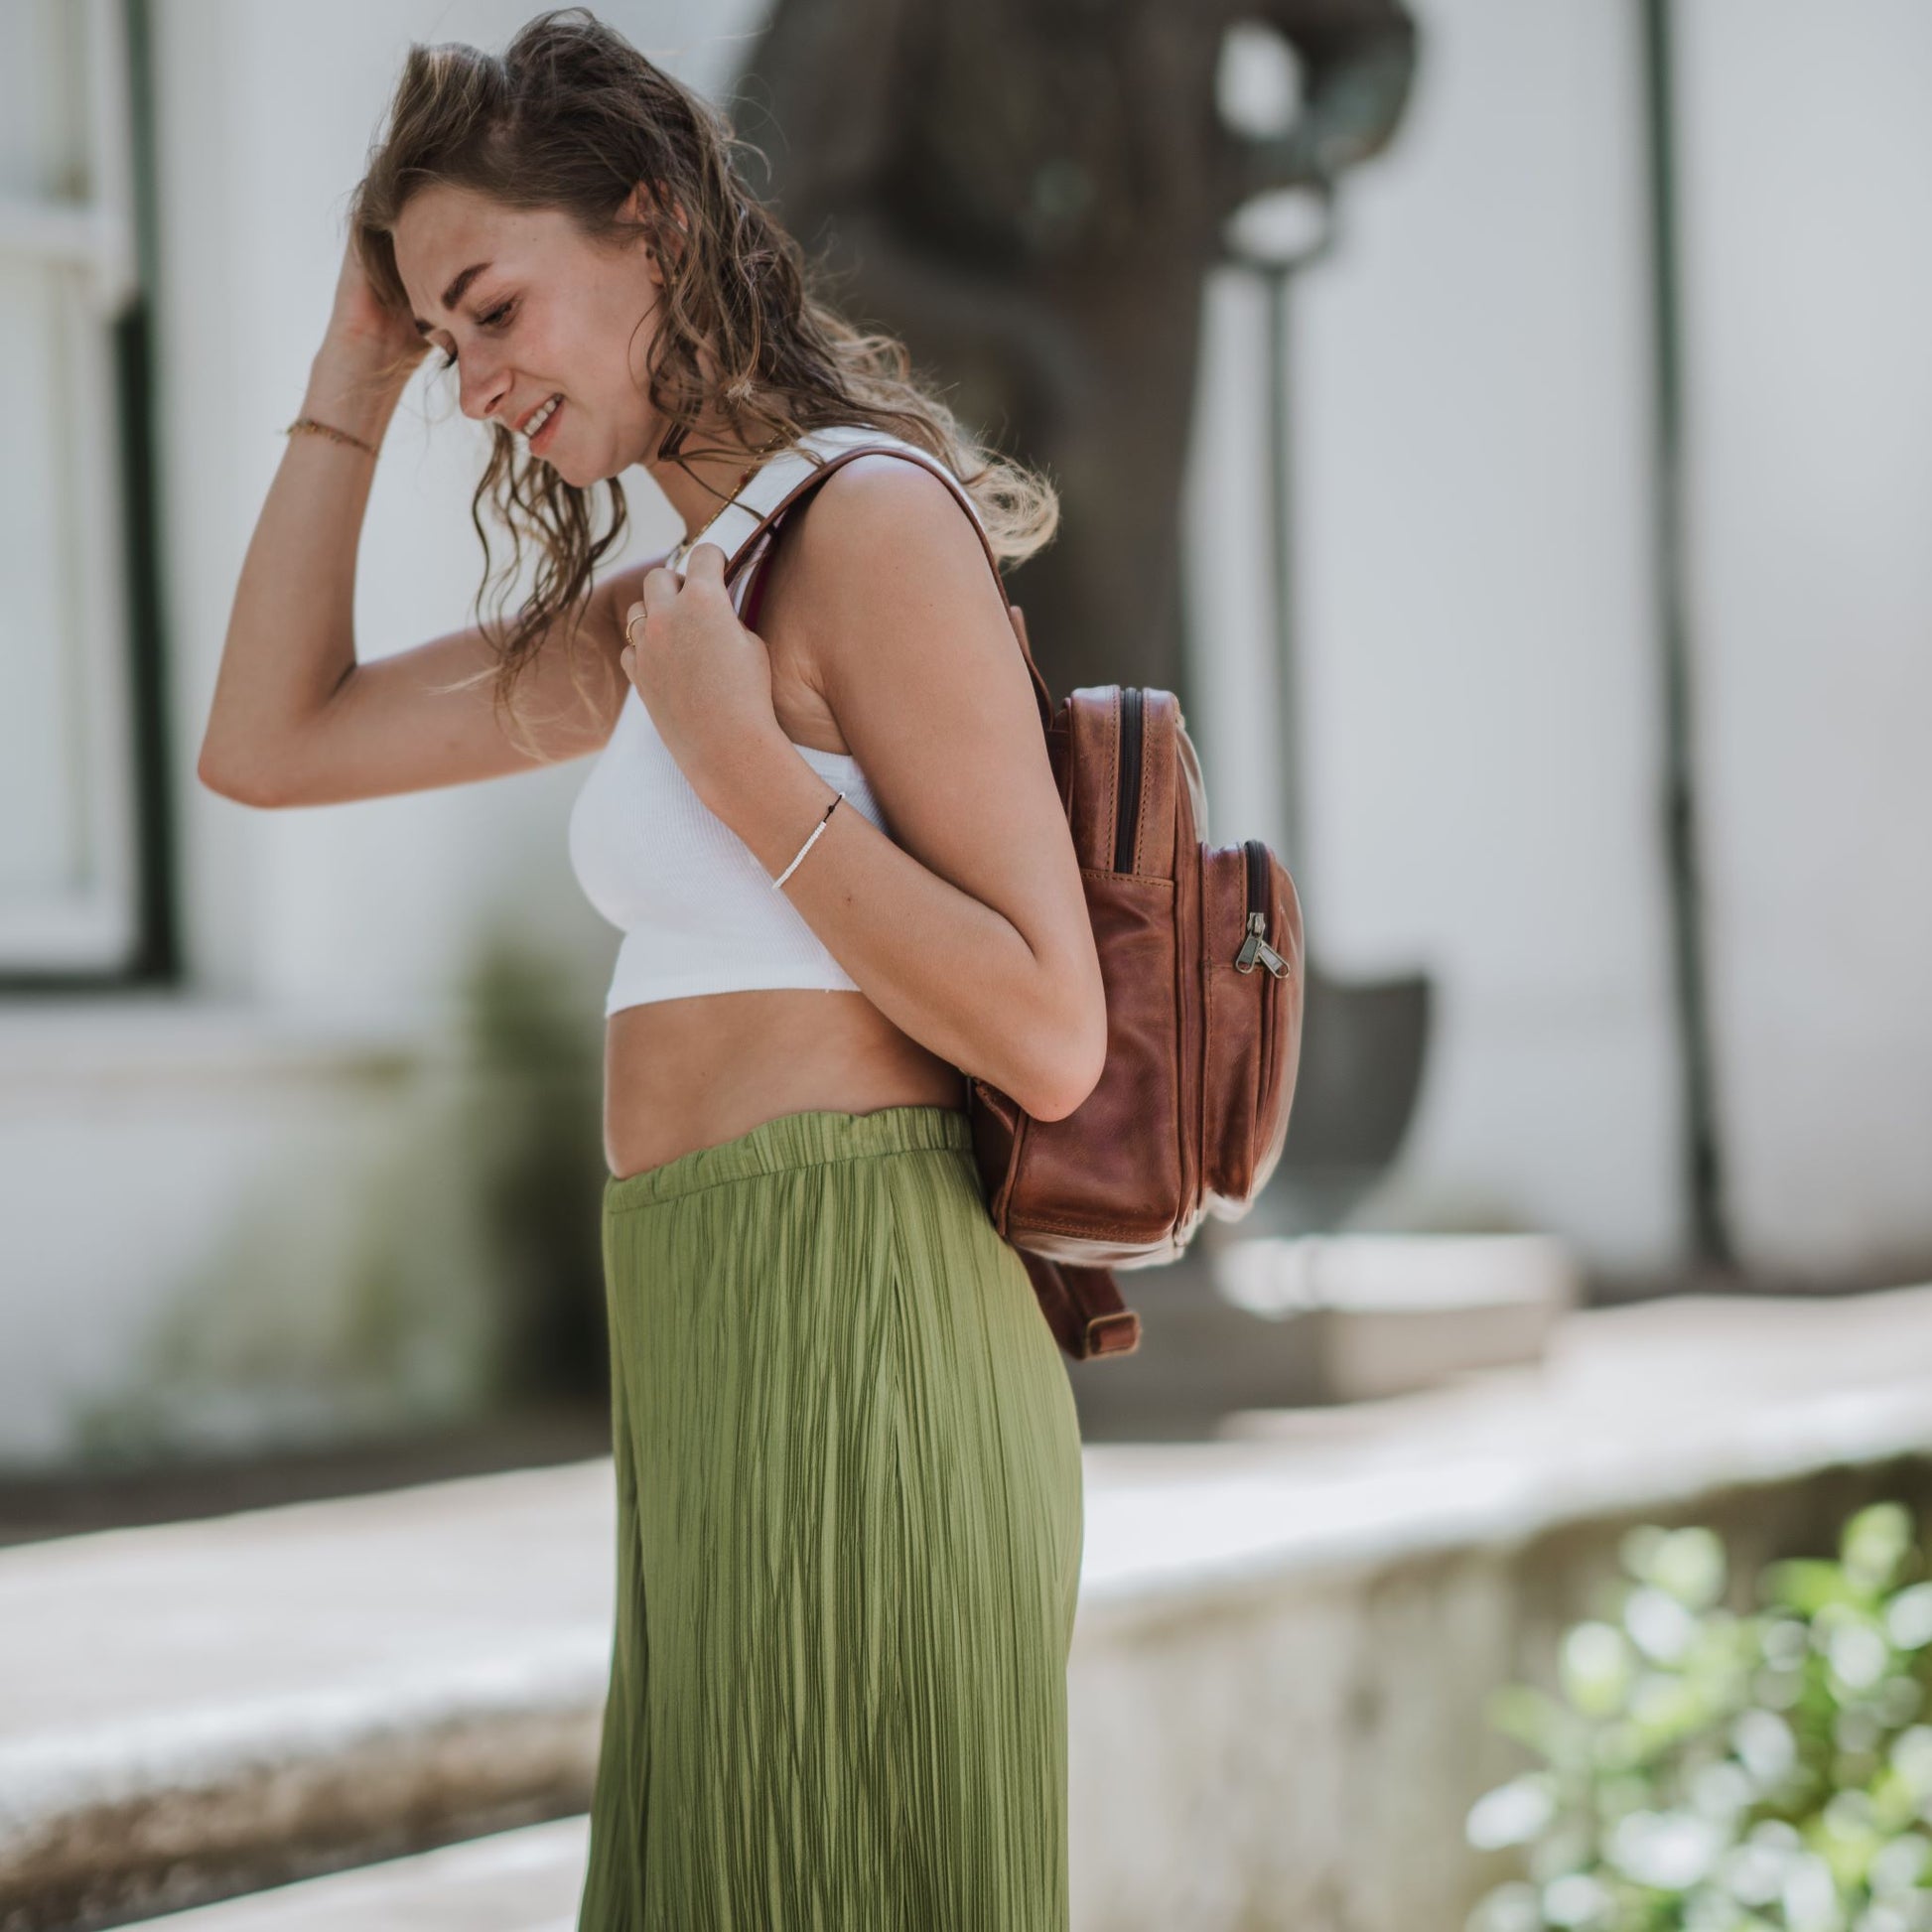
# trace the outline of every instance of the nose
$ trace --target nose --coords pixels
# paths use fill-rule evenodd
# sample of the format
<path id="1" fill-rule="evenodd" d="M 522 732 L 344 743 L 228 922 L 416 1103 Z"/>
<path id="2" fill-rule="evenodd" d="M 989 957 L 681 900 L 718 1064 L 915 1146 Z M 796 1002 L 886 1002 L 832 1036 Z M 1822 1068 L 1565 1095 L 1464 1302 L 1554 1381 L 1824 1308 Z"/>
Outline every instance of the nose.
<path id="1" fill-rule="evenodd" d="M 462 358 L 459 365 L 460 381 L 460 406 L 465 414 L 476 420 L 492 420 L 506 406 L 514 388 L 501 364 L 483 361 L 473 351 Z"/>

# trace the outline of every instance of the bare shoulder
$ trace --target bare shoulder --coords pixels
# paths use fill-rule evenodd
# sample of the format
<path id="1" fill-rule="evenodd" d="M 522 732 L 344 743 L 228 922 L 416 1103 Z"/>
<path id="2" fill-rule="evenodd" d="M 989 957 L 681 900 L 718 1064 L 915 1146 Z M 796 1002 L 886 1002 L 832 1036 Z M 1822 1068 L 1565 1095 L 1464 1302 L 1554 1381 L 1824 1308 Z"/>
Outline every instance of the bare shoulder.
<path id="1" fill-rule="evenodd" d="M 838 626 L 849 621 L 855 607 L 913 596 L 923 602 L 958 599 L 975 581 L 986 608 L 1004 619 L 1004 601 L 972 513 L 950 484 L 921 462 L 876 452 L 846 462 L 815 490 L 788 541 L 795 545 L 793 564 L 804 608 Z"/>
<path id="2" fill-rule="evenodd" d="M 944 515 L 961 520 L 975 550 L 979 547 L 967 513 L 951 485 L 930 467 L 930 461 L 876 450 L 843 463 L 813 493 L 813 504 L 840 503 L 840 521 L 857 527 L 878 529 L 907 515 L 937 521 Z M 801 519 L 801 530 L 812 519 Z"/>

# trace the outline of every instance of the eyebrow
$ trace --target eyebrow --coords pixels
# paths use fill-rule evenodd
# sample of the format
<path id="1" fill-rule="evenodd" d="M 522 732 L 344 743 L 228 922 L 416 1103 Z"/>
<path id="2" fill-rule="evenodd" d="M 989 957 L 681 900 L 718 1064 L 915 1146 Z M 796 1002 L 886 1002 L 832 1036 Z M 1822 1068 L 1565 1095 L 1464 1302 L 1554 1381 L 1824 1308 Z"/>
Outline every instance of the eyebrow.
<path id="1" fill-rule="evenodd" d="M 476 263 L 462 270 L 452 281 L 441 298 L 441 306 L 451 311 L 477 276 L 486 271 L 492 265 L 488 263 Z M 415 318 L 415 327 L 419 334 L 426 334 L 436 325 Z"/>

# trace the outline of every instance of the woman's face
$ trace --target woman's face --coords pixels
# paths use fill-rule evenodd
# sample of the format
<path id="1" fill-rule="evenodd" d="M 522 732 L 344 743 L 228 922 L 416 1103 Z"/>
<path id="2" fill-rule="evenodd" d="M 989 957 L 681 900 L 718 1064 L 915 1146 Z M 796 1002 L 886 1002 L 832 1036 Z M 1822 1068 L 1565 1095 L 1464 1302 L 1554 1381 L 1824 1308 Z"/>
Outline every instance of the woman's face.
<path id="1" fill-rule="evenodd" d="M 417 323 L 441 358 L 454 353 L 462 410 L 473 419 L 500 422 L 515 432 L 553 395 L 563 400 L 538 430 L 531 450 L 579 488 L 617 476 L 654 451 L 662 424 L 641 388 L 662 285 L 658 262 L 642 241 L 618 250 L 595 247 L 560 209 L 515 210 L 468 190 L 438 184 L 419 191 L 406 203 L 393 236 L 395 261 Z M 633 219 L 643 205 L 640 191 L 627 206 Z"/>

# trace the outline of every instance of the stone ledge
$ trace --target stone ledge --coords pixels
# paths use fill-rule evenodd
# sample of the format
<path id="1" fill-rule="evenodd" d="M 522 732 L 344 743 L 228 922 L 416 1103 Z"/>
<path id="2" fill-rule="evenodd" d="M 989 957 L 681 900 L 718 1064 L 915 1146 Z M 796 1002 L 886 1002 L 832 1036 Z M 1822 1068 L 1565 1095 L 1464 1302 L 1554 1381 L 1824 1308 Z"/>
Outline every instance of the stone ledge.
<path id="1" fill-rule="evenodd" d="M 390 1723 L 290 1735 L 196 1766 L 160 1757 L 37 1821 L 8 1821 L 8 1870 L 0 1901 L 0 1925 L 64 1929 L 124 1923 L 131 1909 L 146 1917 L 215 1896 L 254 1893 L 303 1876 L 412 1853 L 424 1843 L 478 1838 L 523 1824 L 580 1812 L 588 1805 L 600 1700 L 576 1692 L 550 1713 L 481 1701 L 467 1710 L 401 1709 Z"/>
<path id="2" fill-rule="evenodd" d="M 1199 1603 L 1250 1595 L 1301 1574 L 1370 1568 L 1433 1550 L 1514 1547 L 1562 1523 L 1681 1504 L 1718 1489 L 1777 1483 L 1821 1468 L 1869 1465 L 1932 1449 L 1932 1286 L 1797 1302 L 1695 1296 L 1574 1314 L 1560 1324 L 1545 1364 L 1462 1376 L 1440 1388 L 1340 1409 L 1245 1412 L 1227 1419 L 1221 1443 L 1186 1447 L 1114 1445 L 1088 1451 L 1114 1478 L 1089 1490 L 1089 1556 L 1082 1573 L 1081 1626 L 1120 1625 L 1178 1596 Z M 1672 1351 L 1696 1372 L 1673 1379 L 1658 1357 Z M 1734 1371 L 1727 1387 L 1711 1373 L 1719 1350 Z"/>
<path id="3" fill-rule="evenodd" d="M 0 1555 L 0 1623 L 42 1667 L 0 1701 L 0 1927 L 96 1925 L 289 1878 L 585 1805 L 610 1648 L 611 1464 L 597 1461 L 458 1479 L 372 1497 L 310 1502 L 182 1524 L 110 1531 L 19 1547 Z"/>

